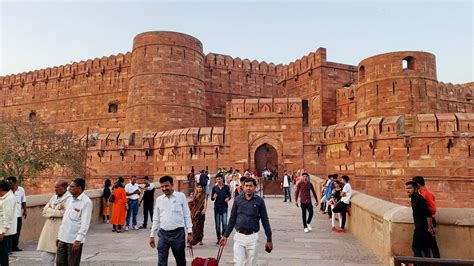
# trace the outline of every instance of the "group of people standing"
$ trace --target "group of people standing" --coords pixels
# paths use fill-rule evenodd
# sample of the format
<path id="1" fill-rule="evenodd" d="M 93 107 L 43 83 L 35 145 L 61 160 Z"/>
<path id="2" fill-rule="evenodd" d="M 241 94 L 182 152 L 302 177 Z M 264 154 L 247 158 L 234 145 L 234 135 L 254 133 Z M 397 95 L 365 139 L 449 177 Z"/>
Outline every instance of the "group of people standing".
<path id="1" fill-rule="evenodd" d="M 352 194 L 352 188 L 350 184 L 350 178 L 346 175 L 342 175 L 340 180 L 338 174 L 329 174 L 326 180 L 323 184 L 321 192 L 322 196 L 321 201 L 320 210 L 322 214 L 327 214 L 331 221 L 331 230 L 336 232 L 345 233 L 346 218 L 348 213 L 350 216 L 350 202 Z M 338 217 L 339 227 L 336 227 L 336 216 Z"/>
<path id="2" fill-rule="evenodd" d="M 225 181 L 227 172 L 223 174 L 219 172 L 215 176 L 215 184 L 209 193 L 205 188 L 211 177 L 200 176 L 189 199 L 181 192 L 173 191 L 173 177 L 163 176 L 159 181 L 163 194 L 154 200 L 154 185 L 148 177 L 143 178 L 143 185 L 139 187 L 135 176 L 131 176 L 130 183 L 124 186 L 124 179 L 119 177 L 110 191 L 111 181 L 106 179 L 102 201 L 102 211 L 104 222 L 112 223 L 114 232 L 123 232 L 129 229 L 147 228 L 148 216 L 152 222 L 150 237 L 150 247 L 157 248 L 159 265 L 167 265 L 170 248 L 178 265 L 186 265 L 185 247 L 202 244 L 204 233 L 205 214 L 207 210 L 209 197 L 214 203 L 214 216 L 217 245 L 226 246 L 228 238 L 235 227 L 234 242 L 234 261 L 236 265 L 256 265 L 258 236 L 261 222 L 265 231 L 266 239 L 266 251 L 271 252 L 273 248 L 272 235 L 268 214 L 264 200 L 255 194 L 257 184 L 256 179 L 246 172 L 240 181 L 241 193 L 237 193 Z M 37 249 L 41 251 L 42 265 L 79 265 L 83 246 L 90 223 L 92 212 L 92 202 L 84 192 L 86 183 L 84 179 L 78 178 L 69 183 L 64 180 L 57 181 L 54 186 L 55 193 L 44 207 L 42 213 L 46 220 L 40 236 Z M 413 210 L 414 229 L 412 248 L 415 256 L 440 258 L 439 250 L 436 240 L 436 207 L 434 194 L 425 186 L 425 179 L 420 176 L 416 176 L 404 184 Z M 21 251 L 18 246 L 18 238 L 21 231 L 22 218 L 26 219 L 26 199 L 24 189 L 17 185 L 16 177 L 10 177 L 6 180 L 0 180 L 0 265 L 8 265 L 8 255 L 10 251 Z M 339 180 L 338 174 L 331 174 L 323 184 L 320 210 L 331 218 L 333 231 L 345 232 L 346 213 L 350 213 L 350 202 L 352 191 L 349 177 L 343 174 Z M 301 208 L 304 233 L 312 231 L 311 223 L 313 215 L 312 193 L 317 207 L 318 199 L 309 174 L 302 170 L 295 176 L 288 172 L 284 173 L 282 185 L 285 191 L 285 201 L 291 201 L 290 183 L 295 185 L 295 205 Z M 144 220 L 142 226 L 137 227 L 137 218 L 138 208 L 143 202 Z M 228 219 L 228 204 L 232 197 L 234 193 L 234 202 Z M 339 228 L 335 226 L 335 215 L 339 216 Z M 158 243 L 154 242 L 157 235 L 159 238 Z"/>
<path id="3" fill-rule="evenodd" d="M 68 266 L 73 266 L 80 265 L 82 250 L 91 221 L 93 206 L 92 202 L 88 196 L 84 193 L 86 185 L 85 179 L 77 178 L 70 183 L 64 180 L 58 180 L 54 185 L 54 194 L 43 208 L 42 214 L 46 219 L 38 243 L 37 250 L 41 251 L 41 265 L 47 266 L 51 265 Z"/>
<path id="4" fill-rule="evenodd" d="M 0 265 L 8 265 L 8 257 L 11 252 L 23 251 L 19 247 L 19 239 L 22 227 L 23 219 L 27 219 L 26 198 L 25 190 L 22 187 L 17 185 L 17 179 L 15 176 L 11 176 L 4 180 L 0 180 Z"/>
<path id="5" fill-rule="evenodd" d="M 437 223 L 435 217 L 437 211 L 436 208 L 435 197 L 433 193 L 426 187 L 424 178 L 421 176 L 414 176 L 411 181 L 406 182 L 405 185 L 406 192 L 410 199 L 410 203 L 413 211 L 414 229 L 412 244 L 412 249 L 415 257 L 429 257 L 440 258 L 440 253 L 436 239 L 436 229 Z"/>
<path id="6" fill-rule="evenodd" d="M 153 211 L 155 187 L 148 176 L 143 177 L 143 185 L 138 185 L 136 176 L 131 176 L 129 184 L 124 185 L 125 181 L 123 177 L 119 177 L 110 191 L 111 182 L 108 178 L 104 183 L 104 188 L 102 196 L 102 214 L 104 223 L 110 223 L 112 226 L 112 232 L 122 233 L 131 229 L 137 230 L 142 229 L 146 229 L 148 220 L 152 221 L 153 217 Z M 143 204 L 143 224 L 139 227 L 137 221 L 138 211 L 141 204 Z"/>

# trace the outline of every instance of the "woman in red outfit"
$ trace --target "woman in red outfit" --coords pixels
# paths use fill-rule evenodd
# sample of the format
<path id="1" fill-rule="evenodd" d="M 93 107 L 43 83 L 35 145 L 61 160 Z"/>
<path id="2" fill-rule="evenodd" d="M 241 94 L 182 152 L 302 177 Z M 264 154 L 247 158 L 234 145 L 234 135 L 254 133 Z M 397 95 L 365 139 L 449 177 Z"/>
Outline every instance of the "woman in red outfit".
<path id="1" fill-rule="evenodd" d="M 127 202 L 126 193 L 123 184 L 124 183 L 119 180 L 114 187 L 112 194 L 114 199 L 113 201 L 111 217 L 110 222 L 113 226 L 113 232 L 120 233 L 124 231 L 123 225 L 125 224 L 125 219 L 127 211 Z"/>

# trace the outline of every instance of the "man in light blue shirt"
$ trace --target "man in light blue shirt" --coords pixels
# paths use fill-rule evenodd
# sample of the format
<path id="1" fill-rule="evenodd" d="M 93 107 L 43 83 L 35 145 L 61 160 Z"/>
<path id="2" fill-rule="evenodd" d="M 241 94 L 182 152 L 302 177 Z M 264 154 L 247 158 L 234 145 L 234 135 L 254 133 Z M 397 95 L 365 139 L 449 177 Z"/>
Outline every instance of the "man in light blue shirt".
<path id="1" fill-rule="evenodd" d="M 158 254 L 158 265 L 163 266 L 168 265 L 168 257 L 170 247 L 172 251 L 178 266 L 186 266 L 185 252 L 186 242 L 185 230 L 187 233 L 187 242 L 192 242 L 192 221 L 188 204 L 185 194 L 173 190 L 173 178 L 169 176 L 164 176 L 160 178 L 161 188 L 164 194 L 160 196 L 156 199 L 149 244 L 152 248 L 156 248 L 155 240 L 155 236 L 159 237 L 157 246 Z"/>

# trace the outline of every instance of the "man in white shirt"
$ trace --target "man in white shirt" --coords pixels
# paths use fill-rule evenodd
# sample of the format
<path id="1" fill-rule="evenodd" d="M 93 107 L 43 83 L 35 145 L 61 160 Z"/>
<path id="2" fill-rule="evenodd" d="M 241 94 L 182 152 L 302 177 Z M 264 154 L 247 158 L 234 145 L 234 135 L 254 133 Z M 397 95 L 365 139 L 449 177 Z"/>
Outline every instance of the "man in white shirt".
<path id="1" fill-rule="evenodd" d="M 16 216 L 16 201 L 15 197 L 13 193 L 10 189 L 10 183 L 4 180 L 0 180 L 0 265 L 5 266 L 9 266 L 9 247 L 8 243 L 11 237 L 16 234 L 16 225 L 17 221 Z"/>
<path id="2" fill-rule="evenodd" d="M 127 197 L 128 210 L 127 211 L 126 222 L 125 231 L 128 231 L 130 226 L 130 218 L 132 215 L 132 228 L 136 230 L 140 229 L 137 225 L 137 217 L 139 208 L 140 188 L 138 184 L 136 182 L 136 176 L 132 176 L 131 178 L 131 182 L 129 183 L 125 186 L 125 190 Z"/>
<path id="3" fill-rule="evenodd" d="M 59 230 L 57 244 L 58 245 L 56 263 L 57 266 L 71 266 L 80 265 L 82 250 L 90 224 L 93 205 L 89 197 L 84 193 L 85 187 L 85 180 L 81 178 L 77 178 L 70 184 L 69 189 L 72 197 L 69 197 L 66 203 L 66 208 L 61 225 Z"/>
<path id="4" fill-rule="evenodd" d="M 19 240 L 22 227 L 22 216 L 25 220 L 27 216 L 25 189 L 17 185 L 17 179 L 15 176 L 11 176 L 6 179 L 10 183 L 10 187 L 14 194 L 16 198 L 17 205 L 16 206 L 17 228 L 17 232 L 12 238 L 11 247 L 11 251 L 23 251 L 19 247 Z"/>
<path id="5" fill-rule="evenodd" d="M 291 197 L 290 182 L 291 184 L 291 177 L 287 172 L 285 169 L 284 173 L 282 185 L 284 192 L 285 197 L 284 202 L 287 202 L 287 199 L 289 199 L 289 202 L 292 202 Z"/>
<path id="6" fill-rule="evenodd" d="M 349 183 L 350 179 L 347 175 L 343 175 L 342 178 L 342 182 L 344 186 L 341 193 L 342 198 L 338 204 L 336 204 L 332 211 L 334 213 L 340 213 L 342 217 L 341 225 L 341 229 L 336 229 L 336 231 L 343 233 L 345 232 L 345 228 L 344 230 L 346 219 L 346 215 L 347 209 L 350 203 L 350 199 L 352 194 L 352 189 Z"/>
<path id="7" fill-rule="evenodd" d="M 193 240 L 192 233 L 192 223 L 188 204 L 185 194 L 173 190 L 173 178 L 169 176 L 164 176 L 160 178 L 161 188 L 164 194 L 160 196 L 156 199 L 153 219 L 153 223 L 150 235 L 150 247 L 156 248 L 155 240 L 155 236 L 159 237 L 157 246 L 158 254 L 158 266 L 164 266 L 168 265 L 168 261 L 169 249 L 171 248 L 176 261 L 177 266 L 186 266 L 185 252 L 186 242 L 186 231 L 188 244 Z"/>

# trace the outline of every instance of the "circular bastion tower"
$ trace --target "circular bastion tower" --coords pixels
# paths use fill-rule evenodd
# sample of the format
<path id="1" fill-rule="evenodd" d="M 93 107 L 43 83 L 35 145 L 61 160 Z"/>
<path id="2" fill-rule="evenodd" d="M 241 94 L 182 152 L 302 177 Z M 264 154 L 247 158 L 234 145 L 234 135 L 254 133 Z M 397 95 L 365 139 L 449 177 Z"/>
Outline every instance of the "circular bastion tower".
<path id="1" fill-rule="evenodd" d="M 159 31 L 140 33 L 134 39 L 133 44 L 131 69 L 126 116 L 125 132 L 135 132 L 140 133 L 161 131 L 189 127 L 202 127 L 206 125 L 206 116 L 204 99 L 205 89 L 203 78 L 204 74 L 204 57 L 202 44 L 198 39 L 182 33 Z"/>
<path id="2" fill-rule="evenodd" d="M 436 90 L 437 86 L 436 65 L 435 56 L 431 53 L 415 51 L 403 51 L 382 54 L 367 58 L 359 63 L 358 68 L 358 83 L 355 93 L 355 98 L 357 102 L 357 118 L 362 119 L 371 117 L 403 115 L 405 120 L 405 128 L 409 130 L 413 127 L 413 119 L 416 114 L 434 112 L 436 111 Z"/>

